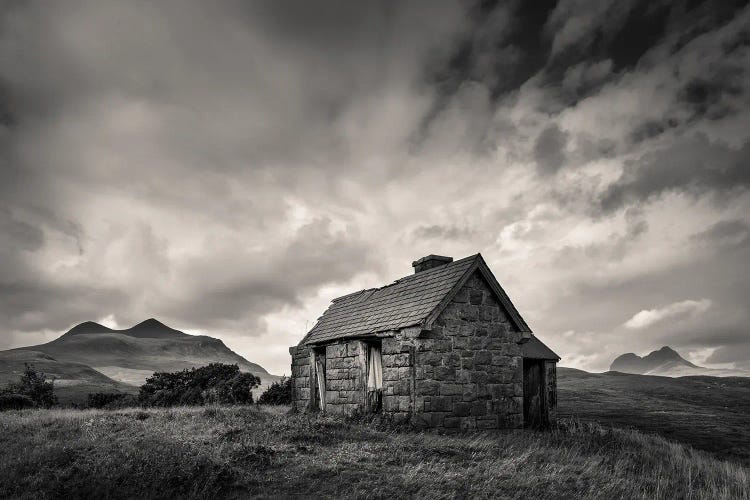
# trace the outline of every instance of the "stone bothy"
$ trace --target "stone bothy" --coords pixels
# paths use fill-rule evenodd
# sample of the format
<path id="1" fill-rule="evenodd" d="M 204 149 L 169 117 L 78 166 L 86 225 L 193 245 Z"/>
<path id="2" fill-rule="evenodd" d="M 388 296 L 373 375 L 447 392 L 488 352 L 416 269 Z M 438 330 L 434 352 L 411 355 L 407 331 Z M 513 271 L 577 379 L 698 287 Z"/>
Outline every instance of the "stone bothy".
<path id="1" fill-rule="evenodd" d="M 297 346 L 291 347 L 293 407 L 296 411 L 321 411 L 332 414 L 350 414 L 354 412 L 384 412 L 399 420 L 408 420 L 418 426 L 445 430 L 513 428 L 545 426 L 554 421 L 556 405 L 556 364 L 560 358 L 534 336 L 480 255 L 457 260 L 432 254 L 413 262 L 415 273 L 384 287 L 364 290 L 337 298 Z"/>

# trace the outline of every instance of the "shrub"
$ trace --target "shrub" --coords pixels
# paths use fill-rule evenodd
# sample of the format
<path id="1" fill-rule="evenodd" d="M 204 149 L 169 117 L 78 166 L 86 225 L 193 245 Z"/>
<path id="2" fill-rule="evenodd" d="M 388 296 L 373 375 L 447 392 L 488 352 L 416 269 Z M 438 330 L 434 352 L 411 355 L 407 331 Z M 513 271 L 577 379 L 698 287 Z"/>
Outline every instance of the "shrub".
<path id="1" fill-rule="evenodd" d="M 24 372 L 21 376 L 18 382 L 9 384 L 2 394 L 8 397 L 9 404 L 20 404 L 21 399 L 16 396 L 21 396 L 29 399 L 34 407 L 39 407 L 48 408 L 57 403 L 57 399 L 54 393 L 54 387 L 52 381 L 47 382 L 45 374 L 36 371 L 32 365 L 25 363 L 24 368 Z M 15 401 L 15 403 L 10 403 L 10 401 Z"/>
<path id="2" fill-rule="evenodd" d="M 29 397 L 21 394 L 9 393 L 2 393 L 0 396 L 0 411 L 11 410 L 19 410 L 34 407 L 34 401 Z"/>
<path id="3" fill-rule="evenodd" d="M 114 409 L 134 406 L 138 404 L 138 400 L 132 395 L 124 393 L 88 393 L 86 408 L 107 409 Z"/>
<path id="4" fill-rule="evenodd" d="M 158 406 L 163 407 L 179 405 L 229 404 L 252 404 L 253 400 L 251 390 L 259 385 L 261 379 L 249 373 L 241 373 L 238 366 L 219 363 L 214 363 L 207 366 L 174 372 L 157 372 L 147 379 L 145 384 L 141 386 L 138 399 L 144 406 Z"/>
<path id="5" fill-rule="evenodd" d="M 277 405 L 286 405 L 291 404 L 291 397 L 292 393 L 291 378 L 283 377 L 280 381 L 273 382 L 268 388 L 267 390 L 262 393 L 258 400 L 259 403 Z"/>

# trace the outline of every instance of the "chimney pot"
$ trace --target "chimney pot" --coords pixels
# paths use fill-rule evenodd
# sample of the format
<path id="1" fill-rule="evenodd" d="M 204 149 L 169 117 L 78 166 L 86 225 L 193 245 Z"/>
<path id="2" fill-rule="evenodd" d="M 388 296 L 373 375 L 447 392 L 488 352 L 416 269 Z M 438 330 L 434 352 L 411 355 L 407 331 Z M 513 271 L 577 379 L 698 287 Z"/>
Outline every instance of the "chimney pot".
<path id="1" fill-rule="evenodd" d="M 421 258 L 413 262 L 412 265 L 415 271 L 415 274 L 424 271 L 447 264 L 454 261 L 452 257 L 442 256 L 432 254 Z"/>

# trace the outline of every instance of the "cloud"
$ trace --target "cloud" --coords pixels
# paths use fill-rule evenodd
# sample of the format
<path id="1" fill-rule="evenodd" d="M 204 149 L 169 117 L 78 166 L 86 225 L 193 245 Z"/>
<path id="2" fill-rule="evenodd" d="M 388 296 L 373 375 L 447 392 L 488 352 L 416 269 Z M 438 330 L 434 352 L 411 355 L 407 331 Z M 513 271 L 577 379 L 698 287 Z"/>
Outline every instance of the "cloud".
<path id="1" fill-rule="evenodd" d="M 707 299 L 702 299 L 697 301 L 691 300 L 687 300 L 670 304 L 661 308 L 640 311 L 627 321 L 624 326 L 631 329 L 641 329 L 646 328 L 667 320 L 680 320 L 703 313 L 711 306 L 711 301 Z"/>
<path id="2" fill-rule="evenodd" d="M 698 134 L 692 137 L 681 139 L 668 147 L 646 154 L 634 161 L 626 164 L 623 174 L 605 190 L 599 201 L 601 208 L 608 212 L 629 205 L 652 201 L 666 193 L 673 193 L 700 196 L 708 193 L 726 196 L 731 196 L 746 191 L 750 185 L 750 171 L 746 167 L 750 159 L 750 141 L 745 142 L 738 149 L 709 139 L 703 134 Z"/>
<path id="3" fill-rule="evenodd" d="M 719 221 L 712 225 L 707 229 L 691 236 L 691 240 L 698 242 L 703 242 L 721 245 L 736 246 L 743 246 L 750 242 L 750 225 L 741 219 L 733 219 Z"/>
<path id="4" fill-rule="evenodd" d="M 565 149 L 568 141 L 568 136 L 556 125 L 550 125 L 543 130 L 538 136 L 534 145 L 534 156 L 537 163 L 538 171 L 543 175 L 550 175 L 556 173 L 562 166 L 566 159 Z"/>

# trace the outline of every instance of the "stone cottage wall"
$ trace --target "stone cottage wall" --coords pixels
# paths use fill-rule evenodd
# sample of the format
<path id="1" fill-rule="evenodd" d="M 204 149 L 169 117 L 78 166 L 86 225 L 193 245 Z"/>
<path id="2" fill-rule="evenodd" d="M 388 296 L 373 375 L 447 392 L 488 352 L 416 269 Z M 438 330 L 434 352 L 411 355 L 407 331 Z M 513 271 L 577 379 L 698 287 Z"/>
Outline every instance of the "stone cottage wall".
<path id="1" fill-rule="evenodd" d="M 521 348 L 518 342 L 522 335 L 512 324 L 481 274 L 475 273 L 436 320 L 432 330 L 414 341 L 416 346 L 414 357 L 415 382 L 414 417 L 416 425 L 454 430 L 465 429 L 519 428 L 523 426 L 523 384 Z"/>
<path id="2" fill-rule="evenodd" d="M 402 332 L 397 332 L 394 337 L 383 338 L 381 348 L 383 371 L 383 412 L 390 414 L 398 421 L 407 419 L 414 409 L 415 381 L 415 367 L 413 362 L 416 344 L 413 338 L 409 338 Z"/>
<path id="3" fill-rule="evenodd" d="M 366 350 L 365 345 L 362 341 L 354 340 L 339 342 L 326 346 L 326 413 L 337 415 L 350 414 L 359 409 L 363 409 L 366 400 L 365 396 L 366 386 Z"/>
<path id="4" fill-rule="evenodd" d="M 292 408 L 296 411 L 304 411 L 309 407 L 311 394 L 310 381 L 311 374 L 310 359 L 310 348 L 306 346 L 294 346 L 289 349 L 292 359 L 291 371 L 292 389 Z"/>

